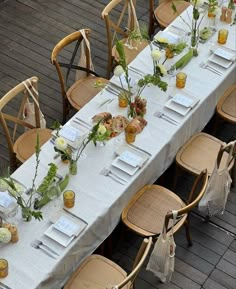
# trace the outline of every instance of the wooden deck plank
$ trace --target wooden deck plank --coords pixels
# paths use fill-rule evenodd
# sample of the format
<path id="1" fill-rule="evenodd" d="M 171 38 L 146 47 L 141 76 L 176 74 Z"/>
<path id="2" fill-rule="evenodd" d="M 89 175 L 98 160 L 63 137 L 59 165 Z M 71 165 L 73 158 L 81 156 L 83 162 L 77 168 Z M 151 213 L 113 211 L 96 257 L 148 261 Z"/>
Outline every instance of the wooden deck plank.
<path id="1" fill-rule="evenodd" d="M 226 287 L 228 289 L 235 289 L 236 287 L 236 281 L 235 277 L 236 276 L 232 277 L 222 271 L 218 269 L 214 269 L 210 276 L 211 280 L 212 279 L 221 285 Z"/>
<path id="2" fill-rule="evenodd" d="M 226 289 L 228 288 L 224 286 L 209 278 L 208 278 L 206 282 L 203 286 L 204 289 Z"/>

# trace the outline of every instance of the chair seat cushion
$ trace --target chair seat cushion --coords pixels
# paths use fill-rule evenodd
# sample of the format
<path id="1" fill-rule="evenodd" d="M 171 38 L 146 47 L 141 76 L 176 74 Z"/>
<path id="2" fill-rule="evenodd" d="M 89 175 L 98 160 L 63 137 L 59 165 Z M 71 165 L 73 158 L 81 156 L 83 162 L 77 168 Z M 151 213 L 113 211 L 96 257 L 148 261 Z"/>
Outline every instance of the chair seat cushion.
<path id="1" fill-rule="evenodd" d="M 190 172 L 198 176 L 203 169 L 207 168 L 209 175 L 211 175 L 215 164 L 216 158 L 221 147 L 224 143 L 220 140 L 212 136 L 205 133 L 200 133 L 194 135 L 185 143 L 176 156 L 176 161 L 181 167 Z M 224 152 L 224 155 L 222 156 L 221 167 L 225 165 L 227 159 L 228 153 Z"/>
<path id="2" fill-rule="evenodd" d="M 14 144 L 13 149 L 16 154 L 17 159 L 21 161 L 22 162 L 26 161 L 27 159 L 35 153 L 35 147 L 37 139 L 37 135 L 39 135 L 39 145 L 40 147 L 47 141 L 51 138 L 51 132 L 53 132 L 49 129 L 45 129 L 35 128 L 37 129 L 32 129 L 27 131 L 23 134 L 16 140 Z"/>
<path id="3" fill-rule="evenodd" d="M 73 107 L 79 110 L 86 104 L 99 92 L 101 88 L 99 88 L 95 87 L 95 84 L 98 80 L 102 83 L 107 84 L 109 81 L 106 79 L 98 77 L 92 76 L 88 76 L 77 81 L 71 86 L 67 92 L 67 96 L 69 101 Z"/>
<path id="4" fill-rule="evenodd" d="M 172 8 L 172 1 L 171 1 L 168 0 L 163 2 L 155 9 L 154 14 L 158 22 L 162 27 L 166 27 L 178 17 L 178 14 L 181 14 L 190 4 L 189 2 L 183 1 L 175 1 L 175 3 L 178 13 L 174 13 L 174 12 Z"/>
<path id="5" fill-rule="evenodd" d="M 130 228 L 138 233 L 143 236 L 149 236 L 161 233 L 165 217 L 168 211 L 173 210 L 178 210 L 184 207 L 185 203 L 175 194 L 171 191 L 161 186 L 157 185 L 148 185 L 143 188 L 133 197 L 131 201 L 123 212 L 122 217 L 123 222 Z M 183 218 L 178 222 L 182 224 L 186 218 Z"/>
<path id="6" fill-rule="evenodd" d="M 136 41 L 133 42 L 133 46 L 137 47 L 133 49 L 128 48 L 128 46 L 124 45 L 124 49 L 126 57 L 126 61 L 128 65 L 131 61 L 133 61 L 136 56 L 148 45 L 148 42 L 145 40 L 140 41 L 142 42 Z M 119 60 L 119 56 L 117 51 L 115 45 L 112 50 L 112 55 L 114 58 L 117 63 Z M 125 44 L 127 40 L 127 38 L 125 38 L 120 41 L 124 44 Z"/>
<path id="7" fill-rule="evenodd" d="M 102 256 L 94 254 L 86 258 L 82 263 L 76 270 L 72 275 L 65 285 L 63 289 L 89 289 L 87 288 L 96 289 L 103 289 L 111 287 L 112 285 L 116 285 L 123 281 L 128 274 L 119 266 L 113 262 Z M 129 283 L 123 288 L 125 289 L 129 289 Z"/>

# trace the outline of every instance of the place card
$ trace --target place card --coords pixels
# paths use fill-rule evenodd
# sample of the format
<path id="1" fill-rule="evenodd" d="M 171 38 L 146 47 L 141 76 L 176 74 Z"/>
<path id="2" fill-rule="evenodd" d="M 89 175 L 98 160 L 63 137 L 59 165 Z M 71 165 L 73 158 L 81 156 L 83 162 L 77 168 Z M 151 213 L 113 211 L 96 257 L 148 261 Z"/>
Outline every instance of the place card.
<path id="1" fill-rule="evenodd" d="M 120 156 L 119 155 L 118 159 L 134 167 L 141 167 L 144 160 L 139 156 L 138 156 L 135 154 L 131 152 L 126 150 L 127 151 L 122 152 Z"/>
<path id="2" fill-rule="evenodd" d="M 188 97 L 178 93 L 172 98 L 172 101 L 181 105 L 188 108 L 191 107 L 192 107 L 192 106 L 194 102 L 194 100 Z"/>
<path id="3" fill-rule="evenodd" d="M 65 126 L 61 129 L 59 133 L 61 137 L 63 137 L 67 139 L 72 142 L 76 141 L 76 140 L 79 136 L 79 131 L 76 129 L 70 126 L 67 125 Z"/>
<path id="4" fill-rule="evenodd" d="M 8 208 L 14 203 L 14 199 L 6 192 L 1 192 L 0 190 L 0 206 L 5 207 L 3 208 Z"/>
<path id="5" fill-rule="evenodd" d="M 231 53 L 231 52 L 219 47 L 220 48 L 217 48 L 214 52 L 214 54 L 223 58 L 227 60 L 232 60 L 234 58 L 235 54 Z"/>
<path id="6" fill-rule="evenodd" d="M 61 216 L 54 225 L 54 228 L 64 233 L 65 234 L 70 237 L 77 234 L 77 233 L 80 229 L 80 226 L 74 222 L 70 220 L 64 216 Z"/>

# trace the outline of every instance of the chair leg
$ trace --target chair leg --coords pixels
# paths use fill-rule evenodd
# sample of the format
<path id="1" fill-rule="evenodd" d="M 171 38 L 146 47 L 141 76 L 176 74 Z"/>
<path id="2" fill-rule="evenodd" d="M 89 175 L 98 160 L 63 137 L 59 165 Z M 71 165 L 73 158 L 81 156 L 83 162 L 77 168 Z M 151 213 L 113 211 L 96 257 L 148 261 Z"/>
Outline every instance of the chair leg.
<path id="1" fill-rule="evenodd" d="M 189 222 L 189 218 L 188 216 L 187 221 L 186 219 L 184 226 L 185 224 L 185 228 L 186 238 L 188 242 L 188 246 L 192 246 L 193 245 L 192 240 L 190 235 Z"/>

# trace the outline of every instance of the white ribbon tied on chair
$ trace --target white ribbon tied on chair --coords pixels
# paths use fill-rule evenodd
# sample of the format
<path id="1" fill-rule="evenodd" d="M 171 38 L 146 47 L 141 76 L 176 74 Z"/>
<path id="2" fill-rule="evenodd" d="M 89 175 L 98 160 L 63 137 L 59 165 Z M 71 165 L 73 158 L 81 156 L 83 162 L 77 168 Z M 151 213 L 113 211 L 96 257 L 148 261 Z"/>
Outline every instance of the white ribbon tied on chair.
<path id="1" fill-rule="evenodd" d="M 35 108 L 34 104 L 36 104 L 39 110 L 40 126 L 40 128 L 46 129 L 46 121 L 42 112 L 40 109 L 39 103 L 33 94 L 30 88 L 32 88 L 33 92 L 38 96 L 38 92 L 34 87 L 28 78 L 27 80 L 23 82 L 24 85 L 27 91 L 33 100 L 35 102 L 30 102 L 28 98 L 29 97 L 27 97 L 23 110 L 23 117 L 22 115 L 24 122 L 25 122 L 35 127 L 36 127 L 35 112 Z"/>
<path id="2" fill-rule="evenodd" d="M 217 214 L 223 214 L 230 190 L 232 180 L 230 176 L 229 169 L 230 161 L 231 161 L 234 148 L 236 142 L 234 141 L 225 146 L 225 148 L 230 146 L 230 151 L 226 163 L 224 167 L 220 169 L 220 163 L 218 167 L 217 160 L 216 160 L 214 168 L 212 173 L 209 179 L 208 185 L 204 195 L 200 201 L 198 206 L 199 210 L 205 213 L 210 216 L 213 216 Z"/>
<path id="3" fill-rule="evenodd" d="M 167 235 L 166 231 L 165 222 L 164 223 L 162 232 L 158 238 L 155 244 L 148 263 L 147 266 L 147 270 L 152 271 L 162 282 L 166 283 L 171 281 L 171 278 L 174 271 L 175 257 L 175 250 L 176 246 L 173 235 L 173 227 L 176 221 L 178 211 L 172 211 L 173 217 L 173 224 L 171 229 L 171 233 Z"/>
<path id="4" fill-rule="evenodd" d="M 80 31 L 83 37 L 83 40 L 81 41 L 80 48 L 80 57 L 79 61 L 78 66 L 86 68 L 86 63 L 87 65 L 86 58 L 86 49 L 88 49 L 89 53 L 90 65 L 89 69 L 93 71 L 94 71 L 94 66 L 92 61 L 91 54 L 90 43 L 87 37 L 84 29 L 81 29 Z M 80 70 L 76 70 L 75 80 L 77 81 L 78 80 L 87 76 L 87 72 L 85 71 Z"/>

